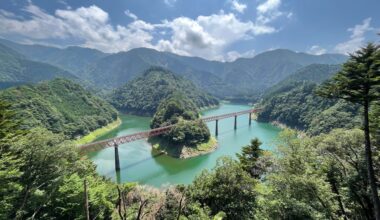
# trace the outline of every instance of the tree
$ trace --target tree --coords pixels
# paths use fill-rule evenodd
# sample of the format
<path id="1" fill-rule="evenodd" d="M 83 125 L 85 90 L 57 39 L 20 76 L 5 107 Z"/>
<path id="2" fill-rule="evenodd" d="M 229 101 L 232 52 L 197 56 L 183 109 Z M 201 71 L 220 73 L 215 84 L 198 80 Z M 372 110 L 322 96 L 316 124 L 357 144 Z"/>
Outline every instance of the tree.
<path id="1" fill-rule="evenodd" d="M 191 202 L 195 203 L 198 202 L 205 208 L 210 207 L 212 216 L 221 211 L 225 213 L 228 219 L 252 219 L 254 212 L 256 194 L 254 190 L 254 187 L 257 181 L 249 176 L 249 174 L 243 170 L 238 162 L 227 157 L 223 157 L 218 160 L 215 168 L 211 171 L 204 170 L 194 181 L 192 185 L 189 186 L 188 192 L 188 196 Z"/>
<path id="2" fill-rule="evenodd" d="M 11 212 L 13 208 L 13 205 L 17 198 L 17 196 L 23 188 L 19 180 L 22 173 L 20 169 L 22 161 L 8 149 L 11 142 L 12 138 L 18 136 L 22 133 L 19 129 L 20 125 L 20 121 L 15 119 L 15 112 L 11 110 L 9 104 L 0 100 L 0 199 L 1 197 L 0 206 L 0 219 L 5 219 L 10 218 Z"/>
<path id="3" fill-rule="evenodd" d="M 263 155 L 263 150 L 259 148 L 262 143 L 256 138 L 252 140 L 251 139 L 251 144 L 247 146 L 243 147 L 242 152 L 241 154 L 237 154 L 237 156 L 244 170 L 248 172 L 251 176 L 255 178 L 259 178 L 261 173 L 263 173 L 261 169 L 261 167 L 259 167 L 258 162 L 259 158 Z"/>
<path id="4" fill-rule="evenodd" d="M 370 185 L 375 212 L 375 219 L 380 220 L 380 200 L 379 200 L 374 168 L 373 163 L 369 123 L 369 109 L 372 102 L 380 99 L 380 46 L 369 43 L 367 46 L 362 48 L 355 53 L 350 55 L 349 59 L 343 66 L 342 70 L 335 75 L 332 79 L 323 85 L 321 87 L 317 93 L 322 97 L 343 99 L 353 103 L 358 103 L 364 108 L 363 115 L 363 126 L 365 137 L 365 155 L 367 166 L 368 178 Z"/>

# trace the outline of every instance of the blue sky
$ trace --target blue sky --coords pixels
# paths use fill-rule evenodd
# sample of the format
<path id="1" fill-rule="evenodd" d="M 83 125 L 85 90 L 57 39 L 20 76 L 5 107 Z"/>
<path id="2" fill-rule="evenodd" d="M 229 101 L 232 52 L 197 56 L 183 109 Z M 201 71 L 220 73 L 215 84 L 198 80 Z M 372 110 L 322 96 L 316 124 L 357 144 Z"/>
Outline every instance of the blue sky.
<path id="1" fill-rule="evenodd" d="M 261 52 L 278 48 L 284 48 L 316 54 L 331 53 L 350 53 L 368 41 L 378 42 L 380 38 L 376 33 L 380 33 L 380 0 L 229 0 L 56 0 L 11 0 L 0 2 L 0 37 L 24 43 L 35 43 L 65 47 L 69 45 L 75 45 L 93 48 L 108 52 L 126 51 L 139 47 L 147 47 L 189 56 L 197 56 L 212 60 L 231 61 L 239 57 L 251 57 Z"/>

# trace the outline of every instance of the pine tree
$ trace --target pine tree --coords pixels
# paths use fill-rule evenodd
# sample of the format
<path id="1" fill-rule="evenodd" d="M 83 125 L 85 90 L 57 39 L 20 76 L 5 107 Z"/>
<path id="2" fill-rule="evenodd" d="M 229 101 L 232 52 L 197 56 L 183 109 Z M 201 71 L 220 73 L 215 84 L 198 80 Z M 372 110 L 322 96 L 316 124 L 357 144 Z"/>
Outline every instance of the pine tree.
<path id="1" fill-rule="evenodd" d="M 260 149 L 260 145 L 263 144 L 256 138 L 252 140 L 251 139 L 251 144 L 247 146 L 243 147 L 242 152 L 241 154 L 237 154 L 237 156 L 244 170 L 248 172 L 251 176 L 255 178 L 259 178 L 261 172 L 260 168 L 257 163 L 259 158 L 263 153 L 263 149 Z"/>
<path id="2" fill-rule="evenodd" d="M 380 220 L 380 206 L 373 164 L 372 152 L 370 136 L 369 119 L 369 110 L 371 103 L 380 99 L 380 46 L 370 43 L 356 52 L 350 55 L 349 59 L 343 66 L 342 70 L 335 75 L 332 79 L 323 85 L 321 87 L 317 92 L 322 97 L 343 99 L 353 103 L 359 103 L 363 108 L 363 127 L 365 135 L 365 155 L 367 166 L 368 177 L 370 185 L 373 203 L 374 203 L 375 216 L 377 220 Z"/>

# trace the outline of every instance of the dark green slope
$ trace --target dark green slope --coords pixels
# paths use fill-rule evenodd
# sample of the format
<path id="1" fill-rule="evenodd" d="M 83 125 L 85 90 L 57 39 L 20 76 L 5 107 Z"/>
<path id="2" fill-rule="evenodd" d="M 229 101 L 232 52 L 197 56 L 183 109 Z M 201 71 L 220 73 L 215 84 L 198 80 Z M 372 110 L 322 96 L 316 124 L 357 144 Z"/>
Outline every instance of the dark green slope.
<path id="1" fill-rule="evenodd" d="M 77 77 L 70 73 L 54 66 L 48 64 L 32 61 L 25 58 L 24 56 L 9 48 L 0 44 L 0 88 L 3 88 L 15 85 L 23 84 L 28 83 L 35 83 L 44 80 L 48 80 L 53 79 L 57 77 L 62 77 L 72 79 L 77 79 Z"/>
<path id="2" fill-rule="evenodd" d="M 307 66 L 300 69 L 293 74 L 290 75 L 278 83 L 266 90 L 264 94 L 264 98 L 283 92 L 285 92 L 291 89 L 296 85 L 301 83 L 305 81 L 312 82 L 319 84 L 323 82 L 328 79 L 341 69 L 341 65 L 318 64 L 312 64 Z"/>
<path id="3" fill-rule="evenodd" d="M 19 44 L 8 40 L 0 39 L 0 43 L 16 51 L 26 57 L 27 59 L 35 61 L 47 63 L 58 67 L 68 71 L 76 74 L 79 76 L 85 67 L 103 57 L 107 56 L 108 54 L 102 52 L 94 49 L 85 48 L 73 46 L 69 47 L 63 49 L 54 47 L 39 45 L 29 45 Z"/>
<path id="4" fill-rule="evenodd" d="M 29 129 L 38 126 L 42 126 L 55 133 L 65 133 L 69 138 L 74 138 L 82 136 L 117 119 L 117 111 L 109 104 L 105 101 L 91 94 L 85 90 L 79 85 L 68 80 L 64 79 L 56 79 L 54 80 L 45 82 L 35 85 L 22 86 L 8 89 L 0 92 L 0 99 L 4 100 L 12 104 L 12 108 L 16 111 L 18 118 L 22 120 L 24 128 Z"/>
<path id="5" fill-rule="evenodd" d="M 258 114 L 258 120 L 268 122 L 273 121 L 281 123 L 293 128 L 301 129 L 310 134 L 315 135 L 321 133 L 327 133 L 335 128 L 352 128 L 360 125 L 360 118 L 358 117 L 359 107 L 350 103 L 340 100 L 331 100 L 322 98 L 316 95 L 315 92 L 319 84 L 332 76 L 335 72 L 339 70 L 341 66 L 331 65 L 311 65 L 290 76 L 285 80 L 276 85 L 266 93 L 263 100 L 259 104 L 263 110 Z"/>
<path id="6" fill-rule="evenodd" d="M 129 82 L 122 87 L 114 91 L 111 98 L 111 103 L 118 109 L 131 113 L 142 115 L 152 115 L 155 113 L 158 106 L 161 101 L 174 94 L 181 93 L 192 101 L 199 108 L 218 104 L 218 100 L 200 89 L 190 81 L 169 71 L 159 67 L 149 68 L 144 74 Z"/>

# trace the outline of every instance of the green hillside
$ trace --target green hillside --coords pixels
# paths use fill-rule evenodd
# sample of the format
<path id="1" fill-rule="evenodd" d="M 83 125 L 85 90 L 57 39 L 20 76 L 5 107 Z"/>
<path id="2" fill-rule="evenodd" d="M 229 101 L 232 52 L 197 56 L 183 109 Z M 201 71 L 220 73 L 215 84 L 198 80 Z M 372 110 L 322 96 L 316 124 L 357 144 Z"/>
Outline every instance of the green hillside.
<path id="1" fill-rule="evenodd" d="M 54 66 L 48 64 L 32 61 L 25 58 L 24 56 L 9 48 L 0 44 L 0 88 L 3 87 L 3 88 L 19 84 L 31 83 L 35 83 L 44 80 L 49 80 L 53 79 L 57 77 L 62 77 L 70 79 L 78 79 L 77 77 L 70 73 Z"/>
<path id="2" fill-rule="evenodd" d="M 156 111 L 158 106 L 162 100 L 176 93 L 180 93 L 185 95 L 188 98 L 199 108 L 211 106 L 218 104 L 218 100 L 200 89 L 190 81 L 169 71 L 159 67 L 155 67 L 149 69 L 141 76 L 129 82 L 122 87 L 114 91 L 111 97 L 111 102 L 116 108 L 126 112 L 141 115 L 153 115 Z"/>
<path id="3" fill-rule="evenodd" d="M 160 52 L 152 49 L 142 48 L 138 48 L 126 52 L 122 52 L 105 57 L 96 62 L 83 72 L 82 78 L 86 79 L 101 87 L 117 87 L 127 82 L 151 66 L 159 66 L 179 74 L 188 79 L 211 94 L 221 98 L 230 97 L 238 97 L 261 93 L 266 89 L 272 86 L 304 66 L 316 63 L 323 64 L 339 64 L 345 61 L 347 57 L 343 55 L 333 54 L 328 54 L 319 56 L 302 53 L 298 53 L 288 50 L 275 50 L 262 53 L 252 58 L 246 59 L 239 59 L 233 62 L 218 62 L 205 60 L 201 58 L 181 56 L 166 52 Z"/>
<path id="4" fill-rule="evenodd" d="M 175 124 L 168 132 L 156 137 L 149 139 L 155 149 L 166 153 L 171 156 L 181 158 L 186 158 L 200 155 L 201 154 L 208 153 L 216 149 L 216 140 L 210 136 L 210 132 L 205 122 L 200 119 L 200 115 L 194 103 L 188 98 L 182 94 L 174 94 L 161 102 L 158 107 L 157 112 L 155 113 L 151 122 L 151 128 L 156 128 Z"/>
<path id="5" fill-rule="evenodd" d="M 359 107 L 341 100 L 332 100 L 324 99 L 316 95 L 315 92 L 318 84 L 311 82 L 305 81 L 287 85 L 286 90 L 281 90 L 276 93 L 273 93 L 258 105 L 262 106 L 262 110 L 258 115 L 258 120 L 266 122 L 276 122 L 284 124 L 292 128 L 303 130 L 310 134 L 314 135 L 322 133 L 327 133 L 336 128 L 344 128 L 348 129 L 356 127 L 360 125 L 360 119 L 358 116 Z"/>
<path id="6" fill-rule="evenodd" d="M 288 91 L 296 86 L 302 82 L 313 82 L 319 84 L 323 82 L 328 79 L 341 69 L 341 65 L 317 64 L 312 64 L 298 70 L 295 73 L 288 76 L 284 79 L 278 83 L 266 90 L 264 94 L 264 99 L 279 93 Z"/>
<path id="7" fill-rule="evenodd" d="M 83 136 L 96 129 L 104 126 L 116 120 L 117 118 L 117 112 L 113 107 L 103 100 L 90 94 L 79 85 L 65 79 L 55 79 L 55 80 L 39 83 L 41 84 L 16 87 L 5 90 L 0 93 L 0 99 L 12 104 L 12 109 L 16 111 L 17 117 L 23 121 L 23 128 L 28 129 L 38 126 L 46 128 L 54 133 L 63 133 L 72 139 Z"/>
<path id="8" fill-rule="evenodd" d="M 77 75 L 88 65 L 103 57 L 109 55 L 95 49 L 85 48 L 74 46 L 68 47 L 63 49 L 54 47 L 39 45 L 29 45 L 21 44 L 10 41 L 4 39 L 0 39 L 0 44 L 1 44 L 21 54 L 30 60 L 41 62 L 56 66 L 67 71 L 77 74 Z"/>
<path id="9" fill-rule="evenodd" d="M 313 64 L 300 69 L 295 73 L 290 75 L 280 82 L 266 91 L 260 104 L 264 110 L 258 114 L 258 120 L 268 122 L 270 121 L 284 124 L 290 127 L 306 131 L 310 134 L 328 133 L 335 128 L 344 128 L 348 129 L 356 127 L 360 125 L 360 121 L 358 117 L 359 107 L 341 100 L 335 100 L 323 99 L 315 94 L 318 85 L 332 77 L 337 72 L 341 69 L 341 65 Z"/>
<path id="10" fill-rule="evenodd" d="M 196 57 L 192 57 L 182 56 L 167 52 L 162 52 L 146 48 L 138 48 L 125 52 L 121 52 L 114 54 L 107 54 L 93 49 L 77 47 L 70 47 L 62 49 L 58 48 L 39 45 L 25 45 L 16 43 L 2 39 L 0 39 L 1 43 L 30 59 L 51 64 L 74 73 L 83 80 L 86 81 L 100 89 L 110 91 L 123 85 L 133 79 L 152 66 L 157 66 L 165 68 L 190 80 L 199 87 L 216 97 L 234 100 L 250 100 L 254 99 L 264 91 L 298 70 L 306 66 L 313 64 L 341 64 L 348 58 L 344 55 L 336 54 L 313 55 L 304 53 L 300 53 L 284 49 L 278 49 L 261 53 L 252 58 L 242 58 L 232 62 L 225 62 L 211 61 Z"/>

